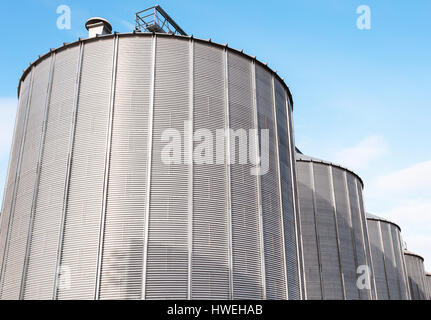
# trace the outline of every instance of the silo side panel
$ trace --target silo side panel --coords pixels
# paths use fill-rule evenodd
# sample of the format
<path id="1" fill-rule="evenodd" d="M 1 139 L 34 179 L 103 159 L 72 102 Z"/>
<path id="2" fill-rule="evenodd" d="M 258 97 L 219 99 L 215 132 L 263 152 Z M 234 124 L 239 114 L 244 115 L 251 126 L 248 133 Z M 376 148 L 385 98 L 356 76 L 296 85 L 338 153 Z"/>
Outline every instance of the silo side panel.
<path id="1" fill-rule="evenodd" d="M 389 223 L 381 223 L 382 238 L 384 247 L 385 261 L 387 280 L 389 288 L 390 299 L 398 300 L 401 298 L 400 293 L 400 288 L 397 277 L 396 271 L 395 258 L 393 249 L 392 244 L 392 236 Z"/>
<path id="2" fill-rule="evenodd" d="M 251 165 L 238 163 L 239 152 L 230 155 L 236 158 L 235 163 L 231 164 L 231 184 L 232 230 L 233 264 L 233 299 L 262 299 L 262 278 L 261 259 L 260 244 L 260 232 L 257 189 L 257 177 L 250 174 Z M 245 130 L 256 129 L 257 125 L 254 120 L 252 75 L 251 65 L 250 61 L 234 53 L 228 52 L 229 105 L 230 128 L 235 131 L 239 129 Z"/>
<path id="3" fill-rule="evenodd" d="M 11 224 L 10 236 L 8 242 L 8 255 L 5 262 L 3 284 L 2 299 L 18 299 L 19 297 L 27 240 L 34 188 L 35 184 L 37 164 L 39 152 L 41 132 L 50 67 L 50 57 L 39 63 L 34 70 L 35 74 L 31 97 L 24 143 L 24 148 L 18 180 L 15 208 Z"/>
<path id="4" fill-rule="evenodd" d="M 13 198 L 14 188 L 16 184 L 16 173 L 21 144 L 23 137 L 23 131 L 25 123 L 25 119 L 27 111 L 27 107 L 31 83 L 32 73 L 30 72 L 21 84 L 21 87 L 17 110 L 14 137 L 11 148 L 10 160 L 9 161 L 8 175 L 4 192 L 5 192 L 2 213 L 0 217 L 1 224 L 0 235 L 0 274 L 3 276 L 4 269 L 2 265 L 6 248 L 6 242 Z M 1 297 L 2 288 L 0 288 L 0 295 Z"/>
<path id="5" fill-rule="evenodd" d="M 431 275 L 427 275 L 426 278 L 428 289 L 428 297 L 430 301 L 431 299 Z"/>
<path id="6" fill-rule="evenodd" d="M 277 158 L 276 125 L 273 104 L 274 105 L 272 79 L 271 74 L 269 73 L 260 66 L 256 66 L 256 89 L 259 131 L 259 140 L 261 141 L 262 134 L 261 130 L 269 130 L 269 148 L 269 169 L 267 173 L 260 176 L 264 238 L 266 285 L 267 299 L 286 299 L 286 284 L 284 262 L 285 258 L 283 250 L 284 242 L 282 224 L 282 213 L 279 183 L 279 175 L 277 163 Z"/>
<path id="7" fill-rule="evenodd" d="M 119 37 L 116 85 L 114 103 L 110 169 L 108 181 L 107 208 L 105 220 L 104 246 L 102 256 L 102 261 L 100 295 L 100 299 L 141 299 L 142 284 L 144 241 L 144 226 L 146 195 L 147 165 L 149 94 L 150 96 L 152 57 L 152 39 L 148 37 Z"/>
<path id="8" fill-rule="evenodd" d="M 371 289 L 366 292 L 369 300 L 374 300 L 376 296 L 373 266 L 369 241 L 369 236 L 367 226 L 367 222 L 363 196 L 363 186 L 359 178 L 356 177 L 355 182 L 356 180 L 357 191 L 359 203 L 360 215 L 362 226 L 362 232 L 364 240 L 365 249 L 365 253 L 367 264 L 369 268 L 370 274 L 369 273 Z"/>
<path id="9" fill-rule="evenodd" d="M 67 165 L 69 139 L 72 122 L 72 113 L 74 101 L 76 75 L 79 47 L 76 46 L 56 54 L 55 63 L 52 79 L 52 88 L 48 110 L 47 124 L 44 148 L 42 156 L 40 179 L 34 216 L 33 231 L 30 244 L 27 277 L 24 294 L 24 299 L 52 299 L 54 280 L 56 272 L 57 250 L 64 193 Z"/>
<path id="10" fill-rule="evenodd" d="M 289 216 L 289 220 L 293 219 L 295 223 L 285 221 L 286 254 L 288 290 L 288 296 L 289 300 L 297 300 L 304 299 L 304 280 L 303 261 L 302 242 L 300 224 L 301 226 L 297 184 L 296 162 L 294 129 L 291 103 L 288 97 L 287 91 L 285 89 L 285 96 L 287 101 L 286 106 L 288 131 L 289 137 L 288 145 L 289 149 L 289 166 L 291 169 L 292 174 L 288 185 L 292 187 L 294 192 L 292 195 L 291 202 L 295 209 Z M 282 179 L 286 179 L 286 176 L 282 175 Z M 284 195 L 285 190 L 283 190 Z"/>
<path id="11" fill-rule="evenodd" d="M 98 256 L 99 234 L 102 210 L 104 173 L 110 102 L 110 94 L 112 75 L 114 39 L 90 41 L 84 45 L 84 50 L 75 134 L 68 200 L 65 218 L 64 235 L 60 267 L 70 271 L 70 286 L 59 286 L 58 299 L 94 299 Z"/>
<path id="12" fill-rule="evenodd" d="M 193 238 L 192 273 L 192 299 L 229 299 L 229 266 L 228 261 L 229 235 L 226 183 L 227 166 L 224 160 L 221 164 L 216 164 L 216 131 L 225 127 L 225 66 L 223 50 L 208 45 L 194 42 L 194 96 L 193 129 L 195 133 L 199 135 L 199 140 L 194 142 L 195 160 L 193 167 Z M 209 150 L 205 150 L 205 145 L 213 147 L 214 153 Z M 209 138 L 212 140 L 208 145 L 204 142 Z M 208 138 L 205 134 L 205 132 L 211 134 Z M 210 162 L 204 161 L 205 157 Z"/>
<path id="13" fill-rule="evenodd" d="M 333 177 L 334 191 L 337 214 L 337 222 L 338 226 L 341 258 L 341 267 L 343 271 L 346 295 L 346 300 L 355 300 L 359 298 L 359 293 L 356 284 L 357 279 L 356 270 L 356 260 L 352 232 L 352 222 L 349 214 L 348 195 L 345 184 L 344 171 L 334 167 L 333 170 Z"/>
<path id="14" fill-rule="evenodd" d="M 406 262 L 408 273 L 409 283 L 411 295 L 411 299 L 414 300 L 420 300 L 420 290 L 418 282 L 416 276 L 416 271 L 415 258 L 408 255 L 406 255 Z"/>
<path id="15" fill-rule="evenodd" d="M 424 263 L 423 260 L 418 259 L 417 263 L 418 269 L 418 275 L 421 291 L 421 299 L 426 300 L 430 299 L 429 298 L 427 294 L 427 289 L 425 275 Z"/>
<path id="16" fill-rule="evenodd" d="M 379 222 L 374 220 L 368 220 L 368 226 L 370 238 L 371 246 L 371 251 L 373 256 L 373 260 L 374 272 L 376 282 L 377 300 L 389 300 L 388 288 L 386 276 L 384 252 L 383 251 L 381 235 L 379 227 Z"/>
<path id="17" fill-rule="evenodd" d="M 287 278 L 289 299 L 299 299 L 299 289 L 298 268 L 297 264 L 298 260 L 296 244 L 296 229 L 293 193 L 291 169 L 291 160 L 289 134 L 289 127 L 287 122 L 288 118 L 288 110 L 289 106 L 286 103 L 284 88 L 279 80 L 275 80 L 275 96 L 278 137 L 279 159 L 281 185 L 281 189 L 283 209 L 283 216 L 285 252 L 285 256 L 287 272 Z"/>
<path id="18" fill-rule="evenodd" d="M 356 191 L 356 178 L 347 172 L 347 183 L 349 196 L 350 208 L 352 222 L 352 226 L 354 234 L 354 238 L 356 250 L 356 255 L 358 266 L 362 266 L 366 265 L 370 267 L 367 263 L 366 257 L 365 246 L 364 238 L 362 230 L 362 225 L 361 214 L 360 209 L 358 205 L 358 199 Z M 361 299 L 365 300 L 369 299 L 369 290 L 363 289 L 359 290 Z"/>
<path id="19" fill-rule="evenodd" d="M 188 167 L 183 160 L 184 151 L 181 147 L 179 164 L 164 162 L 161 155 L 168 142 L 161 141 L 165 129 L 176 129 L 183 142 L 185 137 L 184 122 L 189 119 L 189 82 L 185 79 L 189 79 L 189 42 L 177 39 L 158 37 L 156 50 L 155 89 L 152 156 L 151 183 L 147 264 L 146 299 L 153 299 L 169 298 L 174 299 L 187 299 L 188 289 Z"/>
<path id="20" fill-rule="evenodd" d="M 336 235 L 334 209 L 332 205 L 329 180 L 329 169 L 328 165 L 317 164 L 313 164 L 314 170 L 315 197 L 316 209 L 316 221 L 321 261 L 320 260 L 323 283 L 323 289 L 324 299 L 328 300 L 343 299 L 343 290 L 342 286 L 338 250 L 338 245 Z"/>
<path id="21" fill-rule="evenodd" d="M 396 264 L 396 269 L 398 281 L 400 286 L 400 290 L 401 294 L 400 299 L 404 300 L 408 300 L 408 296 L 407 289 L 408 291 L 407 282 L 407 274 L 404 266 L 405 266 L 404 256 L 402 250 L 402 245 L 400 237 L 400 232 L 398 228 L 391 224 L 391 229 L 392 239 Z"/>
<path id="22" fill-rule="evenodd" d="M 407 266 L 411 295 L 412 300 L 422 300 L 427 299 L 425 283 L 425 274 L 423 265 L 423 261 L 418 257 L 407 254 L 405 256 Z"/>
<path id="23" fill-rule="evenodd" d="M 314 215 L 313 196 L 313 186 L 310 166 L 313 164 L 306 162 L 297 162 L 298 182 L 298 191 L 301 217 L 302 233 L 302 237 L 304 252 L 304 267 L 306 283 L 307 297 L 308 300 L 322 299 L 322 293 L 319 263 L 319 255 L 317 245 L 317 238 Z"/>

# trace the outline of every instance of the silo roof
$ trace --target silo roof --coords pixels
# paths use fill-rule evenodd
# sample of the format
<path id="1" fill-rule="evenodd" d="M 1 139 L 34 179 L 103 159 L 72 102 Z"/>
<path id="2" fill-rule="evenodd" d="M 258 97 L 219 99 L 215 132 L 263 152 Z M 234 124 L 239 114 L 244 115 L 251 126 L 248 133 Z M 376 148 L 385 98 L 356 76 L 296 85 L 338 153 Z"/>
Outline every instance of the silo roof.
<path id="1" fill-rule="evenodd" d="M 364 187 L 364 184 L 362 178 L 357 174 L 351 170 L 345 167 L 335 163 L 333 163 L 329 161 L 323 160 L 313 157 L 306 155 L 301 152 L 300 152 L 298 148 L 296 148 L 296 159 L 297 161 L 310 162 L 319 163 L 328 165 L 339 168 L 348 172 L 357 177 L 358 179 L 361 183 L 362 187 Z"/>
<path id="2" fill-rule="evenodd" d="M 404 254 L 407 255 L 413 256 L 418 258 L 422 260 L 423 262 L 424 260 L 425 259 L 421 256 L 417 254 L 407 250 L 404 250 Z"/>
<path id="3" fill-rule="evenodd" d="M 397 227 L 400 231 L 401 233 L 401 227 L 397 224 L 387 219 L 377 216 L 373 214 L 371 214 L 367 212 L 366 216 L 368 220 L 372 220 L 379 221 L 391 224 Z"/>
<path id="4" fill-rule="evenodd" d="M 59 51 L 72 46 L 77 45 L 82 42 L 86 42 L 95 41 L 96 39 L 107 38 L 118 36 L 118 37 L 135 36 L 150 36 L 154 35 L 162 37 L 169 37 L 187 40 L 192 39 L 195 41 L 204 43 L 211 44 L 218 47 L 225 48 L 231 52 L 239 54 L 244 56 L 254 61 L 258 64 L 263 67 L 271 73 L 280 81 L 282 85 L 286 88 L 289 99 L 291 103 L 292 111 L 294 103 L 292 95 L 289 88 L 282 77 L 274 70 L 268 66 L 268 64 L 260 61 L 254 56 L 249 55 L 243 52 L 243 50 L 239 50 L 229 47 L 228 44 L 222 44 L 214 42 L 210 39 L 204 39 L 196 38 L 192 35 L 190 36 L 186 36 L 164 33 L 156 33 L 138 32 L 134 31 L 129 33 L 120 33 L 114 32 L 113 34 L 99 35 L 95 37 L 91 38 L 79 38 L 77 41 L 69 43 L 63 43 L 63 45 L 59 47 L 51 50 L 45 54 L 38 57 L 35 61 L 31 62 L 29 66 L 25 69 L 20 79 L 17 92 L 19 99 L 20 88 L 22 81 L 32 67 L 36 65 L 51 54 L 51 53 Z"/>

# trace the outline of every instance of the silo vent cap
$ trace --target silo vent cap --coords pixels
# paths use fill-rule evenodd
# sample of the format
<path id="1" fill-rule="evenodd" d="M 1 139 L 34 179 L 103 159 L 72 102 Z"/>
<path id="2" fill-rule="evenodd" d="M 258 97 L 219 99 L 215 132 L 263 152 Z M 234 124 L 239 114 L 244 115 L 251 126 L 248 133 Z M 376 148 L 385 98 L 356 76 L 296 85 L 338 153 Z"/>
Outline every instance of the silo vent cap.
<path id="1" fill-rule="evenodd" d="M 111 25 L 106 19 L 98 17 L 94 17 L 89 19 L 88 19 L 85 25 L 85 26 L 89 33 L 89 38 L 91 38 L 95 37 L 99 35 L 111 34 L 112 30 L 112 26 Z"/>

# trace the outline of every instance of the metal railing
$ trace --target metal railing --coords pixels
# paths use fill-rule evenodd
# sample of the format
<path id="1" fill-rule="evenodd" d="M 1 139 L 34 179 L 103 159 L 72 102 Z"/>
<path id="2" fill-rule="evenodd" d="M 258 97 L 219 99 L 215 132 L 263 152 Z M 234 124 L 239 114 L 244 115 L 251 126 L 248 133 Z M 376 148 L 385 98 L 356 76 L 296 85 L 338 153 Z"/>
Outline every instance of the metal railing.
<path id="1" fill-rule="evenodd" d="M 166 33 L 178 35 L 187 35 L 184 31 L 159 5 L 154 6 L 136 13 L 135 22 L 135 31 L 142 32 L 147 32 Z"/>

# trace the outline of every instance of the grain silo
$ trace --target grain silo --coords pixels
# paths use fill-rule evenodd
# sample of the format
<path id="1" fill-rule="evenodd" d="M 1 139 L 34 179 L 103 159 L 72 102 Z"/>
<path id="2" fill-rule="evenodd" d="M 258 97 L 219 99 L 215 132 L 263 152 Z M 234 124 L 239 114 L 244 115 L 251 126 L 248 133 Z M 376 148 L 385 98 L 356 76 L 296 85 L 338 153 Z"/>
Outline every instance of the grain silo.
<path id="1" fill-rule="evenodd" d="M 412 252 L 405 250 L 404 252 L 406 263 L 409 282 L 410 294 L 412 300 L 428 300 L 429 296 L 427 290 L 426 278 L 425 274 L 424 265 L 424 259 L 420 256 Z"/>
<path id="2" fill-rule="evenodd" d="M 428 292 L 428 296 L 431 301 L 431 273 L 428 273 L 427 271 L 426 276 L 426 281 Z"/>
<path id="3" fill-rule="evenodd" d="M 362 194 L 363 184 L 359 176 L 347 169 L 332 163 L 307 156 L 298 152 L 296 162 L 297 167 L 298 191 L 300 208 L 306 289 L 307 299 L 323 299 L 327 300 L 340 299 L 352 300 L 359 299 L 375 299 L 373 270 Z M 366 287 L 357 285 L 363 270 L 367 270 L 369 276 Z"/>
<path id="4" fill-rule="evenodd" d="M 368 213 L 367 218 L 368 229 L 376 284 L 376 289 L 377 299 L 382 300 L 410 300 L 410 294 L 405 261 L 403 251 L 403 243 L 401 235 L 401 228 L 396 224 L 390 221 Z"/>
<path id="5" fill-rule="evenodd" d="M 135 33 L 111 34 L 111 27 L 105 19 L 95 18 L 87 22 L 90 38 L 66 44 L 40 57 L 24 72 L 19 85 L 19 103 L 1 223 L 0 243 L 1 283 L 1 299 L 301 299 L 303 295 L 301 276 L 301 247 L 298 228 L 292 120 L 293 103 L 289 88 L 275 72 L 255 58 L 226 46 L 188 36 L 159 6 L 149 10 L 166 21 L 162 26 L 153 22 L 144 24 L 148 11 L 137 14 Z M 217 130 L 222 130 L 222 143 L 202 164 L 191 161 L 199 150 L 209 151 Z M 165 134 L 178 133 L 179 140 L 174 140 L 172 153 L 179 152 L 181 161 L 166 162 L 163 156 L 168 144 Z M 268 138 L 268 154 L 260 153 L 255 142 Z M 202 138 L 207 138 L 207 149 L 201 146 Z M 203 133 L 198 140 L 194 134 L 199 130 Z M 261 170 L 266 156 L 268 168 Z"/>

